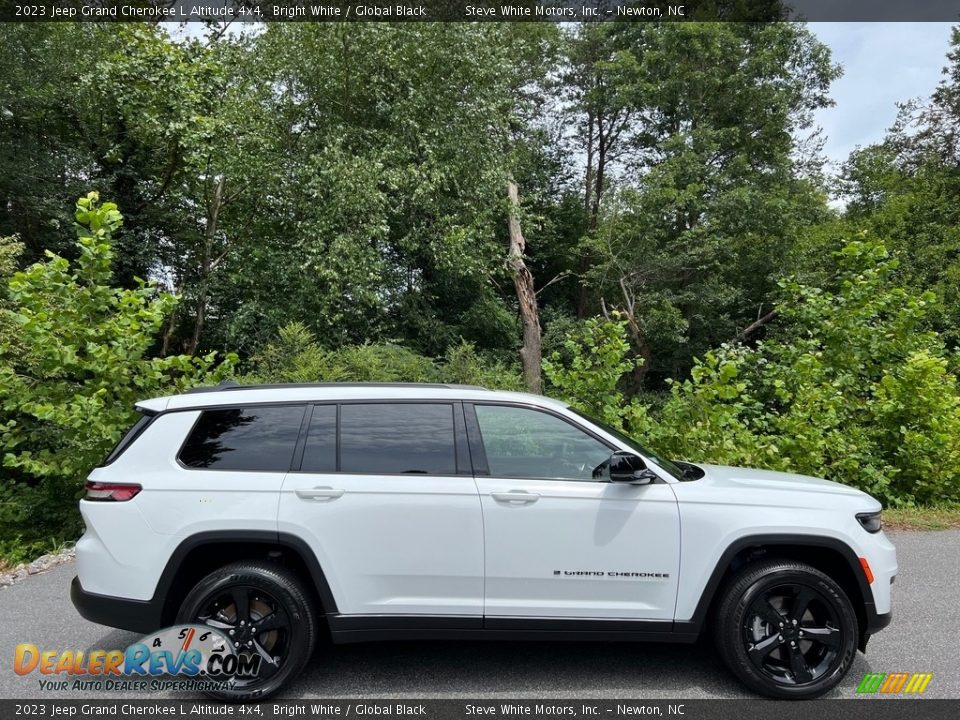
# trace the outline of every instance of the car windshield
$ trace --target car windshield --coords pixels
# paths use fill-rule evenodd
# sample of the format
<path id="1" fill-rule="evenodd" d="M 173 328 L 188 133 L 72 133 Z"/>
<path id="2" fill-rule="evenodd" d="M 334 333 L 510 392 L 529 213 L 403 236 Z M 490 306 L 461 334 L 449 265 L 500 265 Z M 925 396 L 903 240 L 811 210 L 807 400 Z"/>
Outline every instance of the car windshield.
<path id="1" fill-rule="evenodd" d="M 570 410 L 602 429 L 628 446 L 639 454 L 652 460 L 661 468 L 680 481 L 685 478 L 685 472 L 672 461 L 662 457 L 642 445 L 632 438 L 606 423 L 571 407 Z"/>

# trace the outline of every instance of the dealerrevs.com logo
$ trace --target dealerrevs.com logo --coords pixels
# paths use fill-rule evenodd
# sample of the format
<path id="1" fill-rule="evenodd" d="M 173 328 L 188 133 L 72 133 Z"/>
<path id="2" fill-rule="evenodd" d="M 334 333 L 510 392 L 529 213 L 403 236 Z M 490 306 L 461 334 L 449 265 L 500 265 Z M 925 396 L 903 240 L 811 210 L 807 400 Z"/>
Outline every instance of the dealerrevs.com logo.
<path id="1" fill-rule="evenodd" d="M 262 659 L 258 654 L 236 652 L 233 643 L 219 631 L 205 626 L 183 625 L 167 628 L 145 637 L 123 650 L 41 650 L 36 644 L 24 643 L 15 646 L 14 672 L 22 677 L 37 673 L 40 691 L 85 690 L 108 691 L 205 690 L 210 691 L 234 688 L 238 682 L 258 676 Z"/>
<path id="2" fill-rule="evenodd" d="M 933 677 L 933 673 L 914 673 L 900 672 L 898 673 L 869 673 L 864 676 L 856 690 L 857 694 L 923 694 Z"/>

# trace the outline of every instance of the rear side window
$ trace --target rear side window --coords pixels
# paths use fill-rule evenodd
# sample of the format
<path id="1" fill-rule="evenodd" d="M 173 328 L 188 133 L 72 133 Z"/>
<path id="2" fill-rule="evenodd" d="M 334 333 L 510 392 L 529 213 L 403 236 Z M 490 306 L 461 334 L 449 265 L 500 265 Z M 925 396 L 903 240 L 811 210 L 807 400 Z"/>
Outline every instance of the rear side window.
<path id="1" fill-rule="evenodd" d="M 456 456 L 454 434 L 453 406 L 449 404 L 411 403 L 391 404 L 345 404 L 341 406 L 340 441 L 341 471 L 355 473 L 456 475 Z"/>
<path id="2" fill-rule="evenodd" d="M 190 468 L 219 470 L 273 472 L 285 472 L 289 470 L 304 413 L 304 406 L 276 406 L 206 410 L 202 412 L 179 454 L 179 461 Z"/>
<path id="3" fill-rule="evenodd" d="M 308 429 L 304 453 L 300 469 L 307 472 L 324 473 L 336 472 L 337 412 L 337 405 L 317 405 L 313 409 Z"/>

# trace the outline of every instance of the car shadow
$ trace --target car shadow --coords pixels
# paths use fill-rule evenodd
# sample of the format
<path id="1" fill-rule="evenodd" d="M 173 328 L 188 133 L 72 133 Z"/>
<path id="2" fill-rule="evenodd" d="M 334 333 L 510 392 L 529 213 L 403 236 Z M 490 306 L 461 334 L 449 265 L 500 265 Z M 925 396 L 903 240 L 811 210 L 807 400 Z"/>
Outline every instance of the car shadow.
<path id="1" fill-rule="evenodd" d="M 306 669 L 279 695 L 279 699 L 316 698 L 595 698 L 602 699 L 635 698 L 656 699 L 756 698 L 727 671 L 706 637 L 693 644 L 590 642 L 415 641 L 334 645 L 328 641 L 321 642 Z M 859 679 L 872 670 L 868 659 L 858 652 L 847 678 L 825 698 L 852 698 Z M 138 634 L 117 630 L 106 634 L 87 650 L 109 648 L 122 649 L 141 638 Z M 187 693 L 170 693 L 174 697 L 193 697 Z"/>
<path id="2" fill-rule="evenodd" d="M 502 642 L 468 641 L 464 642 L 402 642 L 344 645 L 324 644 L 302 674 L 282 695 L 286 698 L 309 697 L 462 697 L 467 698 L 594 697 L 601 698 L 632 697 L 749 697 L 722 665 L 707 641 L 691 645 L 651 643 L 571 642 Z"/>

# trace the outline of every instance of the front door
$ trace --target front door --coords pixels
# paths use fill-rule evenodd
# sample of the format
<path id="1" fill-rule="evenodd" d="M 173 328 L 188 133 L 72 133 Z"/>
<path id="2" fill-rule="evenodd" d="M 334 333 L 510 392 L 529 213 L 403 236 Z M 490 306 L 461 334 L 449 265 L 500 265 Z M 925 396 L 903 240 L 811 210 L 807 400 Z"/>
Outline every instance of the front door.
<path id="1" fill-rule="evenodd" d="M 642 486 L 609 482 L 604 465 L 615 447 L 564 415 L 530 407 L 498 404 L 476 404 L 474 419 L 467 405 L 477 483 L 482 503 L 485 538 L 485 613 L 487 617 L 613 618 L 673 621 L 679 566 L 679 518 L 677 502 L 669 484 L 658 483 Z M 480 442 L 485 459 L 477 457 Z"/>

